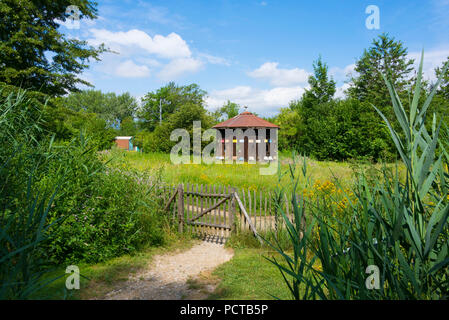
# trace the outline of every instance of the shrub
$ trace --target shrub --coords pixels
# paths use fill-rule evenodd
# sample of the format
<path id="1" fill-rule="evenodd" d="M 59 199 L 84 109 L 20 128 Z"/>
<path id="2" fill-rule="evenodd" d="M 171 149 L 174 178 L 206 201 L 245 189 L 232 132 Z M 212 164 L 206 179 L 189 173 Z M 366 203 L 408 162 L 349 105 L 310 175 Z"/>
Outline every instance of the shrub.
<path id="1" fill-rule="evenodd" d="M 120 255 L 132 253 L 146 245 L 160 245 L 164 243 L 164 233 L 162 228 L 164 224 L 164 215 L 159 213 L 157 196 L 145 182 L 149 177 L 138 176 L 128 171 L 110 168 L 100 161 L 96 152 L 90 148 L 87 142 L 82 139 L 75 141 L 59 150 L 59 154 L 49 164 L 50 169 L 65 165 L 71 168 L 70 172 L 65 175 L 64 192 L 56 198 L 53 209 L 49 217 L 50 221 L 63 217 L 67 217 L 62 225 L 56 230 L 50 230 L 53 236 L 46 249 L 50 259 L 55 263 L 84 261 L 89 262 L 103 261 Z M 49 174 L 41 180 L 41 187 L 47 184 L 51 185 L 60 178 L 57 170 L 49 170 Z"/>

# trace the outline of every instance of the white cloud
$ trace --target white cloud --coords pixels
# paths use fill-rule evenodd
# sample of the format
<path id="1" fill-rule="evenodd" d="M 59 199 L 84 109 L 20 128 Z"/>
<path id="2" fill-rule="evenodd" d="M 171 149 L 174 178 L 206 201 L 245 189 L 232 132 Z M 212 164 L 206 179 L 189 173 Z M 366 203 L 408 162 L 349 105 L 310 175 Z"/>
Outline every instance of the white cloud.
<path id="1" fill-rule="evenodd" d="M 344 92 L 350 87 L 349 83 L 345 83 L 341 86 L 336 88 L 336 92 L 334 98 L 345 98 L 346 96 L 346 94 Z"/>
<path id="2" fill-rule="evenodd" d="M 306 83 L 310 74 L 306 70 L 297 68 L 291 69 L 280 69 L 277 62 L 267 62 L 262 65 L 257 69 L 248 73 L 248 75 L 254 78 L 261 79 L 265 79 L 269 80 L 272 85 L 279 86 L 289 86 Z"/>
<path id="3" fill-rule="evenodd" d="M 240 86 L 229 89 L 212 91 L 210 95 L 206 99 L 206 103 L 211 110 L 221 107 L 228 99 L 243 106 L 248 106 L 248 111 L 253 111 L 263 116 L 268 116 L 276 114 L 279 110 L 280 107 L 286 107 L 292 100 L 299 99 L 304 92 L 304 88 L 300 87 L 277 87 L 266 90 L 257 89 L 249 86 Z"/>
<path id="4" fill-rule="evenodd" d="M 167 65 L 166 64 L 158 74 L 159 77 L 164 80 L 170 80 L 178 77 L 186 73 L 195 72 L 199 70 L 203 65 L 202 61 L 192 58 L 182 58 L 178 59 L 171 60 Z"/>
<path id="5" fill-rule="evenodd" d="M 103 29 L 90 29 L 91 38 L 87 41 L 93 45 L 104 44 L 119 55 L 109 54 L 104 55 L 103 60 L 99 69 L 108 74 L 113 74 L 122 77 L 145 77 L 150 75 L 150 68 L 161 80 L 174 80 L 187 73 L 195 72 L 201 69 L 205 63 L 229 65 L 228 61 L 222 58 L 205 54 L 197 54 L 197 57 L 193 57 L 190 49 L 186 42 L 177 33 L 170 33 L 168 36 L 156 35 L 153 38 L 143 31 L 135 29 L 124 32 L 114 32 Z"/>
<path id="6" fill-rule="evenodd" d="M 148 67 L 144 65 L 137 65 L 131 60 L 125 60 L 127 61 L 121 63 L 116 67 L 114 72 L 117 76 L 121 77 L 130 78 L 137 78 L 146 77 L 150 75 L 150 71 Z"/>
<path id="7" fill-rule="evenodd" d="M 208 63 L 212 64 L 221 65 L 230 66 L 231 64 L 228 60 L 224 58 L 211 55 L 203 53 L 200 53 L 198 56 L 205 59 Z"/>
<path id="8" fill-rule="evenodd" d="M 436 67 L 441 67 L 444 61 L 446 61 L 449 56 L 449 48 L 438 48 L 436 49 L 428 50 L 424 50 L 423 77 L 428 80 L 436 81 L 435 70 Z M 416 70 L 418 70 L 422 52 L 409 52 L 409 58 L 413 58 L 415 61 L 415 66 Z"/>
<path id="9" fill-rule="evenodd" d="M 162 63 L 155 59 L 144 57 L 139 56 L 135 58 L 135 61 L 139 63 L 144 64 L 150 67 L 154 68 L 161 67 L 162 65 Z"/>
<path id="10" fill-rule="evenodd" d="M 352 64 L 348 65 L 343 68 L 337 67 L 333 67 L 329 69 L 329 75 L 333 77 L 335 81 L 343 81 L 348 77 L 349 77 L 355 73 L 355 64 Z"/>
<path id="11" fill-rule="evenodd" d="M 104 43 L 112 49 L 120 52 L 130 48 L 135 48 L 142 49 L 151 54 L 154 54 L 160 57 L 169 59 L 191 57 L 191 52 L 186 42 L 176 33 L 170 33 L 168 36 L 156 35 L 152 37 L 145 32 L 137 29 L 133 29 L 126 32 L 114 32 L 103 29 L 89 29 L 93 36 L 94 37 L 88 40 L 90 44 L 97 45 Z"/>

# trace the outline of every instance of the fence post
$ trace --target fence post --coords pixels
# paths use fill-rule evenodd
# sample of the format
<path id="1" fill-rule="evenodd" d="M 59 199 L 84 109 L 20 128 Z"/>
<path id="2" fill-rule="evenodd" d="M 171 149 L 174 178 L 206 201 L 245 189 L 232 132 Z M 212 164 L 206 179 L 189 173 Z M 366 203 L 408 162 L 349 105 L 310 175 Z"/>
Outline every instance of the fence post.
<path id="1" fill-rule="evenodd" d="M 184 214 L 184 202 L 183 189 L 183 185 L 181 184 L 179 185 L 178 186 L 178 190 L 177 195 L 178 193 L 178 232 L 181 233 L 183 232 Z"/>
<path id="2" fill-rule="evenodd" d="M 235 222 L 236 204 L 235 195 L 236 189 L 234 188 L 230 188 L 229 191 L 228 191 L 231 196 L 230 199 L 230 219 L 231 235 L 235 230 Z"/>

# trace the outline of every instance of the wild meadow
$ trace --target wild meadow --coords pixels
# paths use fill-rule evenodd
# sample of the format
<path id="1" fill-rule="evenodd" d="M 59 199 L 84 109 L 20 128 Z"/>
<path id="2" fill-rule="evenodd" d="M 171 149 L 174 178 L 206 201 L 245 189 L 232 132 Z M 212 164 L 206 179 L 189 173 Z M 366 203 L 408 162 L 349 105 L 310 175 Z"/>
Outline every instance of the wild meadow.
<path id="1" fill-rule="evenodd" d="M 108 152 L 104 152 L 104 161 L 111 160 L 111 165 L 125 170 L 133 169 L 142 172 L 153 172 L 159 170 L 164 182 L 168 184 L 175 185 L 182 183 L 190 183 L 208 185 L 221 185 L 252 190 L 261 190 L 270 191 L 274 189 L 279 182 L 277 174 L 265 175 L 260 175 L 260 169 L 269 166 L 265 164 L 250 164 L 246 163 L 232 164 L 173 164 L 169 154 L 157 152 L 144 153 L 136 152 L 126 152 L 119 149 L 114 149 Z M 318 191 L 332 190 L 332 185 L 335 190 L 335 181 L 338 180 L 341 185 L 345 187 L 351 186 L 355 180 L 355 173 L 363 171 L 370 175 L 374 178 L 380 171 L 382 164 L 373 164 L 368 162 L 352 161 L 343 162 L 331 161 L 321 161 L 309 159 L 309 175 L 313 177 L 316 184 L 314 188 Z M 280 170 L 287 170 L 294 157 L 297 162 L 304 158 L 298 154 L 294 155 L 289 152 L 282 152 L 280 158 Z M 289 182 L 288 177 L 283 177 L 280 182 L 288 188 Z M 395 163 L 389 163 L 386 167 L 391 168 L 395 167 Z M 398 170 L 403 171 L 402 165 L 398 162 Z M 311 195 L 312 189 L 303 191 Z"/>

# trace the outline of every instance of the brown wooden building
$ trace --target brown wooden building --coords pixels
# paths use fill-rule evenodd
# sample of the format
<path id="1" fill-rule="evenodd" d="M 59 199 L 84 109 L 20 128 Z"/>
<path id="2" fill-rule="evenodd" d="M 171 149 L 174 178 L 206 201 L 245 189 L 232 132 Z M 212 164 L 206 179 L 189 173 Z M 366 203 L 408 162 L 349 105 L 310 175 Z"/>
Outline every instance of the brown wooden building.
<path id="1" fill-rule="evenodd" d="M 267 162 L 277 159 L 277 143 L 279 126 L 260 118 L 249 112 L 246 111 L 238 115 L 212 127 L 217 130 L 217 141 L 216 158 L 222 160 L 226 159 L 241 162 L 239 161 L 249 162 Z"/>

